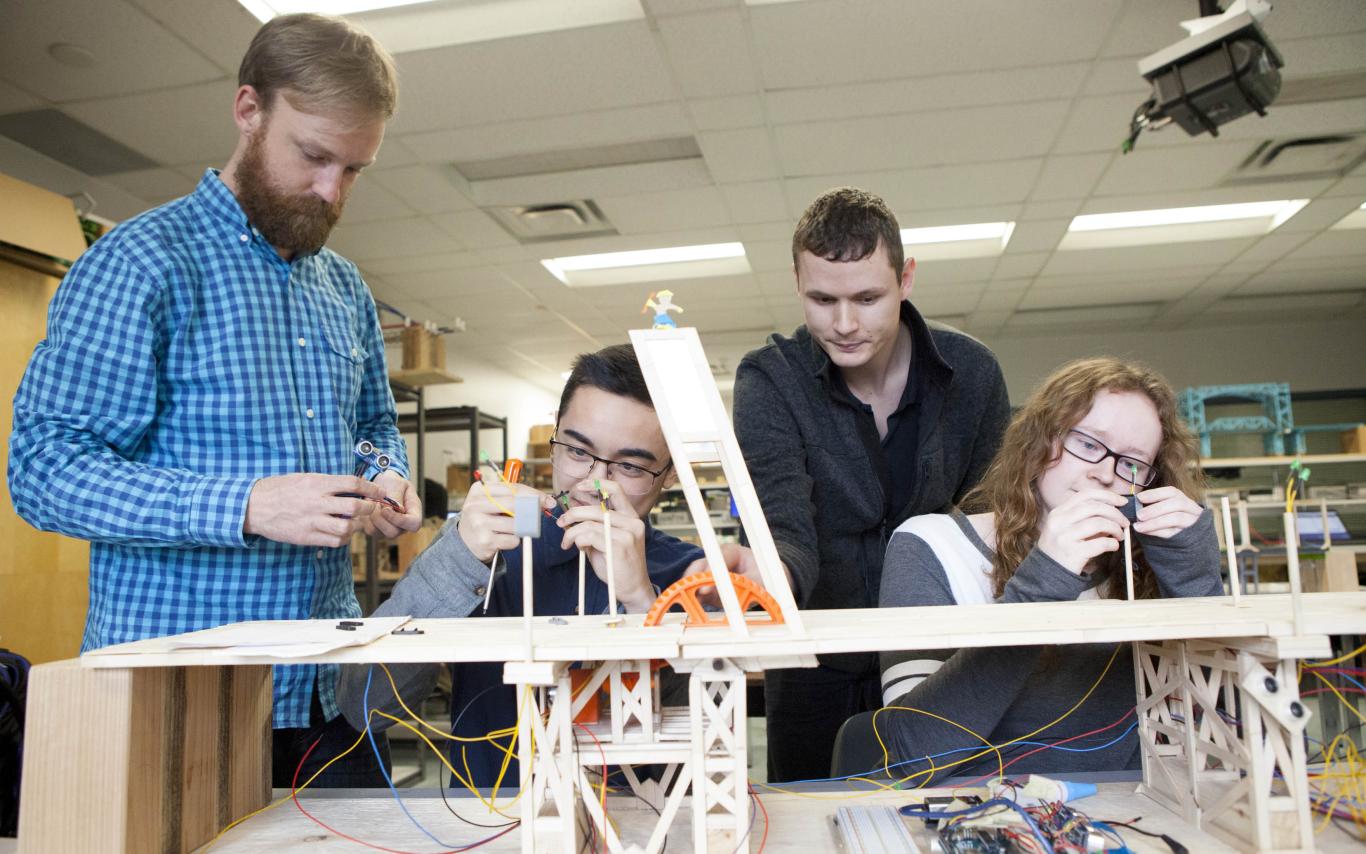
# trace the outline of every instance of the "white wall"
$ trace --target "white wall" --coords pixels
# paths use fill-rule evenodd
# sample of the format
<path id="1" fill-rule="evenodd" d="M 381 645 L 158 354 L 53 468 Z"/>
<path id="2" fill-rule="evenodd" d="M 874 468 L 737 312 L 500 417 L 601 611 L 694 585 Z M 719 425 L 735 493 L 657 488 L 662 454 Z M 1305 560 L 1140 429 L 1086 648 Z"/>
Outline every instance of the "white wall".
<path id="1" fill-rule="evenodd" d="M 1110 355 L 1142 361 L 1166 375 L 1177 390 L 1194 385 L 1269 382 L 1288 382 L 1293 392 L 1366 387 L 1366 322 L 1359 318 L 1292 324 L 1208 327 L 1156 332 L 1119 332 L 1099 334 L 1056 334 L 1048 336 L 996 338 L 985 341 L 996 353 L 1006 377 L 1012 403 L 1019 405 L 1042 379 L 1060 365 L 1072 359 L 1096 355 Z"/>

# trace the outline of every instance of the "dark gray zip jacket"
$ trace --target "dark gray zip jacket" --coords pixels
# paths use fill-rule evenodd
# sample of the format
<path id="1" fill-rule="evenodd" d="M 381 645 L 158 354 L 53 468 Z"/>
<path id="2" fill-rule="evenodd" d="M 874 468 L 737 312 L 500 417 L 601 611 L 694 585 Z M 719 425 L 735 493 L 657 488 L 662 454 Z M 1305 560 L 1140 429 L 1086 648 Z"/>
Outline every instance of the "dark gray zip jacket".
<path id="1" fill-rule="evenodd" d="M 975 338 L 945 325 L 927 323 L 908 301 L 901 304 L 902 322 L 910 326 L 921 384 L 917 412 L 919 465 L 911 500 L 888 517 L 882 484 L 888 470 L 873 417 L 836 381 L 836 368 L 803 325 L 789 338 L 773 334 L 768 344 L 746 355 L 737 369 L 734 402 L 735 430 L 781 559 L 792 574 L 799 606 L 814 609 L 875 607 L 889 532 L 909 516 L 948 511 L 981 477 L 996 452 L 1009 416 L 1009 400 L 1000 367 L 991 351 Z M 821 657 L 824 664 L 851 672 L 874 671 L 875 659 L 871 653 Z"/>

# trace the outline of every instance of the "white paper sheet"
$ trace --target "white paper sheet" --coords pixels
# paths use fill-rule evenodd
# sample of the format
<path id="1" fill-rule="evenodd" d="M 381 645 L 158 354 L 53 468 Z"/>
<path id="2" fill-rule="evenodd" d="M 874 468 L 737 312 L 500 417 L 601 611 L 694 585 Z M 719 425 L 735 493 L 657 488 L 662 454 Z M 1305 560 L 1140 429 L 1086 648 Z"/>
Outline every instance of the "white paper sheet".
<path id="1" fill-rule="evenodd" d="M 346 620 L 361 624 L 350 630 L 338 628 L 341 619 L 289 621 L 253 621 L 227 625 L 179 636 L 168 642 L 168 649 L 212 649 L 226 656 L 292 657 L 315 655 L 346 647 L 368 644 L 402 626 L 410 620 L 408 616 Z"/>

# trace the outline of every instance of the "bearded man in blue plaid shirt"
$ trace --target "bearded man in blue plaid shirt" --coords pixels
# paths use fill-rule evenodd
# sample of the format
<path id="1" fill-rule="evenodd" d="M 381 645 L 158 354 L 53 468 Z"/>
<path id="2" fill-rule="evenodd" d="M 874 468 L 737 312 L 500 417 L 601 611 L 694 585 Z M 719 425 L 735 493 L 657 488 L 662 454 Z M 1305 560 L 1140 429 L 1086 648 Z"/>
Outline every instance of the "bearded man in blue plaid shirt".
<path id="1" fill-rule="evenodd" d="M 370 36 L 339 18 L 291 14 L 264 24 L 243 57 L 233 109 L 240 140 L 224 171 L 208 170 L 193 193 L 127 221 L 92 246 L 66 276 L 50 307 L 47 338 L 38 345 L 16 397 L 8 479 L 15 507 L 33 525 L 91 541 L 90 603 L 82 650 L 245 620 L 356 617 L 361 613 L 352 587 L 348 543 L 355 530 L 391 536 L 420 526 L 420 503 L 406 477 L 407 457 L 397 426 L 374 301 L 355 266 L 323 246 L 360 171 L 374 161 L 398 96 L 393 60 Z M 357 737 L 337 710 L 335 665 L 275 668 L 274 783 L 287 786 L 309 745 L 321 737 L 303 775 L 345 749 Z M 388 750 L 358 751 L 326 772 L 317 785 L 383 785 L 378 772 Z M 352 447 L 364 438 L 394 460 L 389 470 L 356 478 Z"/>

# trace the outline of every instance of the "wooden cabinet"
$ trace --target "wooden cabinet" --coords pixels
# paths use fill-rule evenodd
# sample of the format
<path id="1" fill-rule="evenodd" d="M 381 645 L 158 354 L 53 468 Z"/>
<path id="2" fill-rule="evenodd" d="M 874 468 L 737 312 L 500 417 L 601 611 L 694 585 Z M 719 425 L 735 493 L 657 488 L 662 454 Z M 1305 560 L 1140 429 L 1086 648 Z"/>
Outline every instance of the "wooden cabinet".
<path id="1" fill-rule="evenodd" d="M 47 309 L 65 265 L 52 259 L 75 259 L 86 245 L 70 200 L 0 174 L 0 471 L 7 471 L 14 396 L 35 345 L 44 337 Z M 88 602 L 89 544 L 32 528 L 14 511 L 6 482 L 0 481 L 0 645 L 24 655 L 36 663 L 68 658 L 78 653 Z"/>

